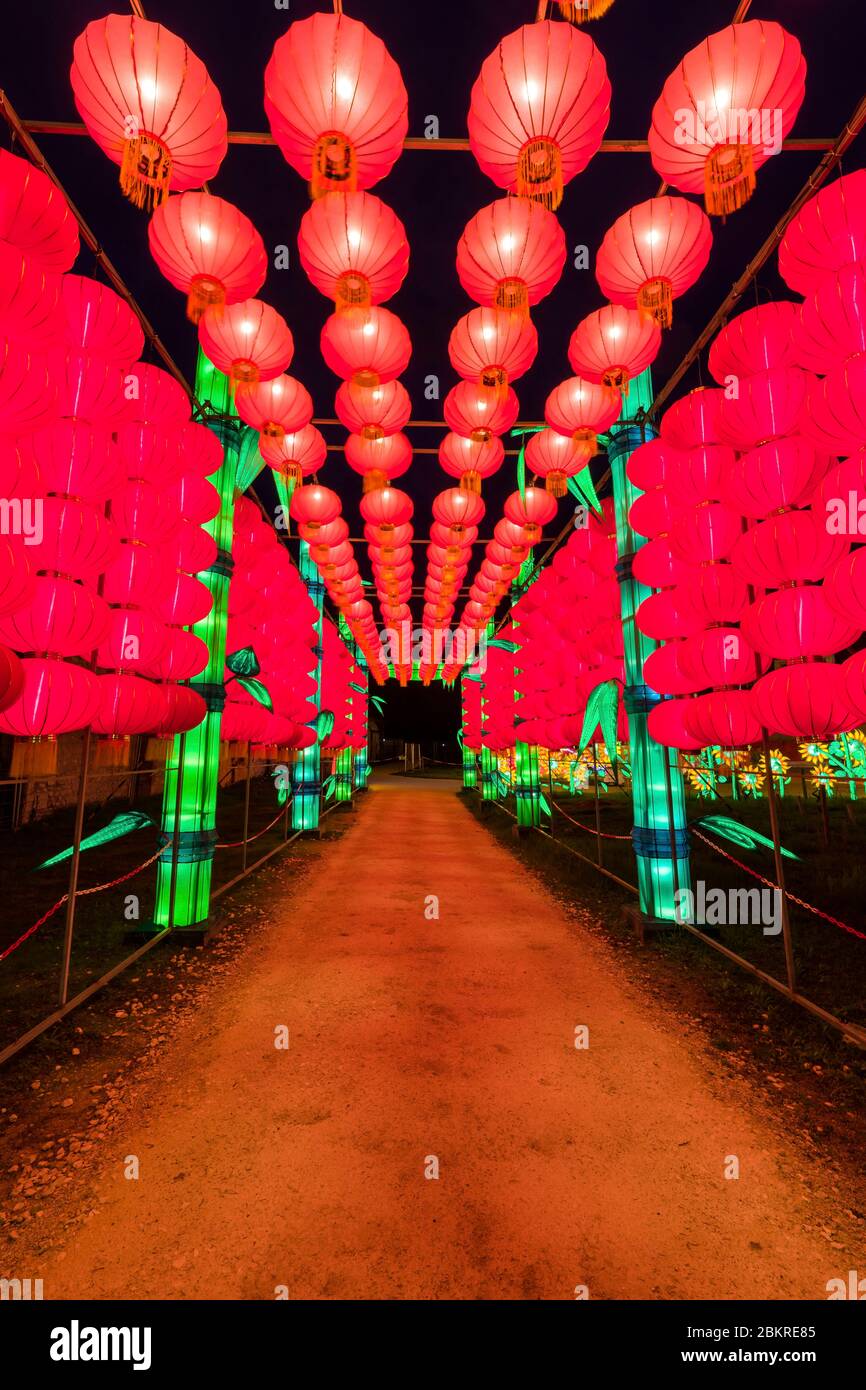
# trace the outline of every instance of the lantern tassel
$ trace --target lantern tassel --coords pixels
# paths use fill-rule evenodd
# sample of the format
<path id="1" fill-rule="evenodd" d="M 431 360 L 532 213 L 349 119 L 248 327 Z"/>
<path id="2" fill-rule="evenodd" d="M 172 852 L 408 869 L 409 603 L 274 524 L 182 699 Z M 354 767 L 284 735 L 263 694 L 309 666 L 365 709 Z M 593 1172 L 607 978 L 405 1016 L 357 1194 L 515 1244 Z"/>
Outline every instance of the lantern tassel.
<path id="1" fill-rule="evenodd" d="M 126 197 L 138 208 L 152 211 L 167 199 L 172 169 L 172 162 L 169 150 L 156 136 L 144 132 L 124 142 L 119 179 L 121 188 Z"/>
<path id="2" fill-rule="evenodd" d="M 637 308 L 642 317 L 650 319 L 662 329 L 670 329 L 673 318 L 673 298 L 671 281 L 665 278 L 659 277 L 646 281 L 637 292 Z"/>
<path id="3" fill-rule="evenodd" d="M 355 150 L 351 141 L 340 132 L 326 132 L 318 139 L 313 155 L 310 188 L 310 196 L 315 200 L 332 191 L 351 192 L 357 191 L 357 162 Z"/>
<path id="4" fill-rule="evenodd" d="M 16 739 L 13 746 L 9 777 L 31 779 L 54 775 L 57 771 L 58 757 L 58 747 L 56 737 L 48 736 L 29 739 Z"/>
<path id="5" fill-rule="evenodd" d="M 726 144 L 716 146 L 707 157 L 705 164 L 705 208 L 709 215 L 725 216 L 739 209 L 749 200 L 756 186 L 752 147 L 747 144 Z"/>
<path id="6" fill-rule="evenodd" d="M 561 152 L 555 142 L 547 138 L 542 137 L 529 140 L 518 154 L 516 188 L 517 195 L 540 202 L 551 211 L 559 207 L 563 196 L 563 182 Z"/>

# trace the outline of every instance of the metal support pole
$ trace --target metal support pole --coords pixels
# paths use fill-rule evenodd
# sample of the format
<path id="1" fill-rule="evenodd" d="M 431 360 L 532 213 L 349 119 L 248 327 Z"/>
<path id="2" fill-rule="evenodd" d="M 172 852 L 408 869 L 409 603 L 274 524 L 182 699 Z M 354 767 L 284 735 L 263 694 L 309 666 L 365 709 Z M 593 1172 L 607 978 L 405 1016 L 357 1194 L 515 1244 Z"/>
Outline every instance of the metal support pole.
<path id="1" fill-rule="evenodd" d="M 242 858 L 242 871 L 246 871 L 248 859 L 248 846 L 249 824 L 251 781 L 251 743 L 248 739 L 246 747 L 246 774 L 244 800 L 243 835 Z"/>
<path id="2" fill-rule="evenodd" d="M 89 727 L 84 732 L 80 764 L 78 790 L 75 815 L 73 849 L 69 878 L 58 1002 L 62 1006 L 67 1003 L 71 962 L 80 856 L 80 847 L 82 837 L 91 741 L 91 731 Z"/>
<path id="3" fill-rule="evenodd" d="M 784 867 L 781 843 L 778 802 L 774 785 L 771 764 L 771 752 L 768 733 L 765 728 L 762 732 L 762 744 L 765 762 L 767 782 L 767 797 L 774 854 L 776 881 L 780 891 L 780 908 L 788 987 L 792 992 L 796 992 L 796 972 L 792 936 L 785 884 Z"/>

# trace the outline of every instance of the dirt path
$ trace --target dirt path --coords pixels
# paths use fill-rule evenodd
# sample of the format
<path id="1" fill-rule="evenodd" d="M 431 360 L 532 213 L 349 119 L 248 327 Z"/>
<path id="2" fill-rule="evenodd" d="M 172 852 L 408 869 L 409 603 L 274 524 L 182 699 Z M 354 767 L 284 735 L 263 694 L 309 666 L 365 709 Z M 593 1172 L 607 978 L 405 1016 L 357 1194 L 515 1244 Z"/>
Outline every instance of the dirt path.
<path id="1" fill-rule="evenodd" d="M 101 1176 L 98 1204 L 64 1252 L 42 1268 L 46 1298 L 273 1298 L 281 1285 L 291 1298 L 571 1298 L 582 1284 L 593 1298 L 825 1298 L 827 1280 L 866 1265 L 866 1252 L 828 1238 L 851 1194 L 834 1191 L 830 1173 L 781 1137 L 747 1083 L 712 1078 L 712 1058 L 682 1037 L 676 1020 L 628 982 L 605 944 L 578 927 L 455 798 L 455 784 L 384 777 L 361 801 L 354 826 L 334 845 L 295 901 L 274 898 L 274 927 L 240 962 L 207 1011 L 169 1047 L 160 1074 L 132 1107 L 112 1142 L 114 1157 Z M 424 915 L 429 894 L 439 896 L 439 920 Z M 130 1154 L 140 1161 L 138 1181 L 123 1175 Z M 589 1048 L 575 1049 L 577 1026 L 589 1028 Z M 275 1047 L 275 1030 L 289 1028 L 289 1050 Z M 730 1155 L 739 1161 L 740 1179 L 724 1178 Z"/>

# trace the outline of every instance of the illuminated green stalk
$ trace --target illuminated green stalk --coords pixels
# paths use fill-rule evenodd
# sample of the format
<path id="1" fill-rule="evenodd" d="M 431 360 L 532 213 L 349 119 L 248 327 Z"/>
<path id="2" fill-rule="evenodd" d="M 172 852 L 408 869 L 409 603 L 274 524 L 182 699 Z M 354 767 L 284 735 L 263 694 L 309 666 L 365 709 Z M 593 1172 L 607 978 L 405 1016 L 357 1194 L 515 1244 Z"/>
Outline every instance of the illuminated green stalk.
<path id="1" fill-rule="evenodd" d="M 517 823 L 519 828 L 538 828 L 541 824 L 541 793 L 537 747 L 518 740 L 515 744 L 515 792 Z M 512 587 L 512 625 L 516 631 L 520 624 L 514 621 L 513 608 L 528 585 L 534 569 L 533 553 L 531 548 Z M 515 665 L 514 674 L 516 678 L 520 668 Z M 520 693 L 515 690 L 515 703 Z"/>
<path id="2" fill-rule="evenodd" d="M 175 736 L 166 764 L 163 799 L 162 830 L 171 837 L 174 833 L 179 761 L 183 759 L 176 880 L 173 920 L 177 928 L 190 928 L 207 922 L 215 842 L 221 718 L 225 700 L 224 673 L 236 474 L 241 435 L 237 423 L 230 418 L 235 415 L 228 378 L 217 371 L 200 349 L 198 357 L 195 384 L 196 398 L 207 401 L 226 418 L 207 422 L 222 441 L 224 452 L 223 464 L 211 480 L 220 496 L 220 512 L 203 527 L 215 539 L 219 553 L 212 567 L 197 576 L 214 598 L 210 614 L 190 629 L 207 644 L 210 656 L 206 669 L 189 684 L 204 697 L 208 711 L 202 723 L 183 737 Z M 162 927 L 169 923 L 171 907 L 172 844 L 168 845 L 158 863 L 154 922 Z"/>
<path id="3" fill-rule="evenodd" d="M 294 797 L 292 805 L 292 825 L 295 830 L 313 831 L 319 828 L 321 801 L 321 747 L 318 739 L 315 744 L 298 752 L 294 770 Z M 314 664 L 309 673 L 316 682 L 316 691 L 312 699 L 317 711 L 321 711 L 324 586 L 316 566 L 311 557 L 309 544 L 302 540 L 300 544 L 299 571 L 317 611 L 316 632 L 316 646 L 313 653 Z"/>
<path id="4" fill-rule="evenodd" d="M 497 784 L 495 774 L 497 767 L 496 758 L 490 748 L 482 747 L 481 754 L 481 776 L 482 800 L 498 800 Z"/>
<path id="5" fill-rule="evenodd" d="M 656 645 L 639 631 L 634 620 L 639 605 L 652 591 L 634 579 L 632 568 L 634 555 L 644 542 L 632 529 L 628 520 L 629 508 L 641 493 L 626 476 L 626 463 L 635 449 L 658 433 L 648 421 L 636 418 L 639 409 L 647 410 L 653 397 L 649 369 L 632 382 L 626 404 L 633 418 L 619 421 L 612 429 L 606 446 L 613 484 L 618 549 L 617 576 L 619 582 L 624 650 L 625 682 L 624 703 L 628 713 L 634 818 L 632 837 L 636 857 L 641 910 L 647 918 L 672 922 L 676 920 L 675 890 L 690 888 L 689 846 L 683 786 L 676 751 L 660 745 L 649 736 L 646 718 L 661 697 L 643 683 L 644 662 Z"/>
<path id="6" fill-rule="evenodd" d="M 363 716 L 366 741 L 363 747 L 353 750 L 353 770 L 352 777 L 354 790 L 365 790 L 370 776 L 369 751 L 369 693 L 370 689 L 369 664 L 363 652 L 353 636 L 347 621 L 341 612 L 339 616 L 339 628 L 340 634 L 350 651 L 362 677 L 367 692 L 357 700 L 353 699 L 353 724 L 356 713 Z"/>

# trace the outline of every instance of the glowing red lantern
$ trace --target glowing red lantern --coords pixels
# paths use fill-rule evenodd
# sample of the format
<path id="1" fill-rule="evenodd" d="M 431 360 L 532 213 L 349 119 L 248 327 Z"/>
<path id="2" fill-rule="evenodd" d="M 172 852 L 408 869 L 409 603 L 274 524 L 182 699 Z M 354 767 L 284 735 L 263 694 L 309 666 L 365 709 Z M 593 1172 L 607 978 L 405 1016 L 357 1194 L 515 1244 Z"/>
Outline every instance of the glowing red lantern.
<path id="1" fill-rule="evenodd" d="M 404 474 L 412 463 L 412 447 L 407 437 L 402 432 L 373 439 L 369 439 L 357 434 L 350 434 L 346 440 L 345 453 L 346 461 L 352 469 L 363 476 L 365 493 L 378 488 L 386 487 L 391 480 Z"/>
<path id="2" fill-rule="evenodd" d="M 23 659 L 24 681 L 20 696 L 0 714 L 0 730 L 27 741 L 15 744 L 10 769 L 12 777 L 47 775 L 57 770 L 57 735 L 87 727 L 98 707 L 99 689 L 97 677 L 90 671 L 62 660 L 48 657 L 35 657 Z"/>
<path id="3" fill-rule="evenodd" d="M 279 444 L 286 434 L 301 431 L 311 423 L 313 412 L 313 404 L 309 393 L 303 385 L 293 377 L 284 374 L 250 386 L 239 394 L 237 400 L 238 416 L 248 425 L 259 432 L 265 440 L 272 440 Z"/>
<path id="4" fill-rule="evenodd" d="M 545 404 L 545 419 L 550 428 L 562 435 L 568 435 L 577 443 L 585 444 L 594 456 L 597 451 L 597 437 L 618 420 L 622 406 L 621 395 L 612 387 L 573 376 L 565 380 L 550 393 Z"/>
<path id="5" fill-rule="evenodd" d="M 265 73 L 265 107 L 272 133 L 287 162 L 309 181 L 313 198 L 330 190 L 345 191 L 369 188 L 388 173 L 399 156 L 408 127 L 407 94 L 398 68 L 381 41 L 361 23 L 343 14 L 318 13 L 294 23 L 276 43 Z"/>
<path id="6" fill-rule="evenodd" d="M 345 381 L 336 392 L 335 406 L 338 418 L 349 431 L 369 440 L 374 440 L 400 432 L 408 422 L 411 414 L 411 401 L 405 388 L 397 379 L 374 387 L 359 386 L 353 381 Z"/>
<path id="7" fill-rule="evenodd" d="M 171 284 L 188 295 L 187 314 L 196 324 L 206 309 L 218 310 L 227 303 L 236 303 L 253 297 L 264 283 L 267 271 L 267 257 L 261 237 L 250 220 L 231 203 L 205 192 L 191 191 L 169 199 L 155 210 L 148 227 L 148 240 L 151 253 L 162 273 Z"/>
<path id="8" fill-rule="evenodd" d="M 409 246 L 403 224 L 393 211 L 375 195 L 360 190 L 315 200 L 302 219 L 298 239 L 302 266 L 314 286 L 336 303 L 337 312 L 370 307 L 388 300 L 400 287 L 408 270 Z"/>
<path id="9" fill-rule="evenodd" d="M 362 315 L 333 314 L 326 321 L 321 334 L 321 349 L 325 362 L 336 375 L 346 380 L 350 379 L 358 386 L 375 388 L 400 376 L 408 365 L 412 350 L 409 335 L 401 320 L 389 310 L 374 306 Z"/>
<path id="10" fill-rule="evenodd" d="M 239 386 L 244 388 L 278 377 L 290 364 L 294 351 L 293 337 L 283 317 L 269 305 L 258 299 L 249 299 L 227 307 L 219 313 L 207 309 L 200 322 L 198 332 L 200 345 L 211 362 L 229 378 L 233 389 Z"/>
<path id="11" fill-rule="evenodd" d="M 827 465 L 827 460 L 817 455 L 813 446 L 797 435 L 771 441 L 739 456 L 724 477 L 721 490 L 722 500 L 748 517 L 763 518 L 782 508 L 793 507 L 808 502 Z"/>
<path id="12" fill-rule="evenodd" d="M 860 634 L 862 629 L 841 616 L 829 605 L 820 586 L 803 586 L 774 591 L 755 601 L 743 615 L 741 625 L 742 631 L 748 642 L 758 651 L 777 659 L 792 660 L 802 657 L 829 656 L 851 645 Z"/>
<path id="13" fill-rule="evenodd" d="M 793 737 L 825 739 L 834 734 L 854 728 L 860 715 L 852 706 L 846 689 L 845 668 L 828 663 L 800 662 L 771 671 L 756 682 L 750 693 L 753 712 L 762 725 L 769 731 Z"/>
<path id="14" fill-rule="evenodd" d="M 697 739 L 702 747 L 718 745 L 730 749 L 747 747 L 761 739 L 762 726 L 754 711 L 751 692 L 739 690 L 727 690 L 700 695 L 684 704 L 683 723 L 688 734 Z"/>
<path id="15" fill-rule="evenodd" d="M 439 463 L 447 474 L 460 479 L 460 487 L 480 493 L 481 482 L 499 469 L 504 461 L 504 448 L 500 439 L 494 436 L 485 442 L 475 441 L 470 438 L 450 432 L 443 439 L 439 449 Z"/>
<path id="16" fill-rule="evenodd" d="M 91 353 L 108 362 L 125 368 L 137 360 L 144 348 L 144 336 L 139 320 L 126 301 L 112 289 L 87 277 L 68 274 L 62 277 L 60 306 L 64 329 L 62 336 L 64 344 L 81 352 Z"/>
<path id="17" fill-rule="evenodd" d="M 75 104 L 92 138 L 112 161 L 120 166 L 121 189 L 139 207 L 155 207 L 168 196 L 169 189 L 178 191 L 199 186 L 215 175 L 227 151 L 227 124 L 219 93 L 201 62 L 185 43 L 165 27 L 132 14 L 113 15 L 91 22 L 76 40 L 70 76 Z"/>
<path id="18" fill-rule="evenodd" d="M 525 458 L 527 469 L 544 479 L 546 490 L 556 498 L 564 496 L 568 489 L 568 480 L 586 467 L 592 455 L 589 446 L 574 441 L 570 436 L 560 434 L 548 428 L 532 435 L 526 448 Z"/>
<path id="19" fill-rule="evenodd" d="M 514 426 L 519 412 L 519 403 L 515 392 L 510 388 L 503 399 L 490 392 L 478 389 L 477 385 L 469 381 L 461 381 L 447 393 L 444 403 L 444 419 L 450 430 L 457 434 L 482 443 L 494 436 L 499 436 Z"/>
<path id="20" fill-rule="evenodd" d="M 719 404 L 718 424 L 721 438 L 739 449 L 745 450 L 795 432 L 800 422 L 811 380 L 809 374 L 792 366 L 758 373 L 740 381 L 738 396 L 724 397 Z"/>
<path id="21" fill-rule="evenodd" d="M 478 525 L 484 516 L 486 508 L 483 500 L 479 495 L 460 488 L 450 488 L 441 492 L 434 498 L 432 511 L 435 520 L 458 534 Z"/>
<path id="22" fill-rule="evenodd" d="M 798 41 L 777 23 L 754 20 L 733 24 L 713 34 L 691 49 L 667 80 L 653 110 L 648 140 L 653 167 L 666 183 L 686 193 L 703 193 L 707 212 L 717 215 L 730 214 L 746 202 L 755 188 L 755 172 L 772 155 L 778 153 L 795 120 L 804 97 L 806 66 Z"/>
<path id="23" fill-rule="evenodd" d="M 549 492 L 535 487 L 527 487 L 522 498 L 519 490 L 510 494 L 504 505 L 504 514 L 506 519 L 522 527 L 528 543 L 534 546 L 541 538 L 543 526 L 555 517 L 557 510 L 556 498 Z"/>
<path id="24" fill-rule="evenodd" d="M 262 437 L 260 449 L 265 462 L 289 484 L 300 484 L 304 476 L 316 473 L 325 463 L 327 456 L 327 445 L 320 431 L 310 423 L 301 428 L 284 434 L 280 440 L 270 437 Z"/>
<path id="25" fill-rule="evenodd" d="M 452 367 L 466 381 L 476 382 L 479 387 L 494 394 L 499 401 L 506 397 L 509 385 L 527 371 L 536 357 L 538 349 L 538 335 L 531 321 L 498 309 L 478 308 L 463 316 L 457 323 L 449 339 L 448 352 Z"/>
<path id="26" fill-rule="evenodd" d="M 596 260 L 596 277 L 604 295 L 610 301 L 635 308 L 664 328 L 672 326 L 673 302 L 697 281 L 707 264 L 712 246 L 712 235 L 708 219 L 697 205 L 681 198 L 660 196 L 637 205 L 617 219 L 605 235 Z"/>
<path id="27" fill-rule="evenodd" d="M 598 149 L 608 123 L 611 90 L 603 57 L 587 34 L 561 23 L 544 21 L 524 26 L 505 37 L 484 62 L 472 90 L 468 121 L 470 146 L 482 170 L 501 188 L 545 203 L 548 208 L 557 208 L 561 202 L 564 184 L 584 169 Z"/>
<path id="28" fill-rule="evenodd" d="M 802 306 L 798 325 L 795 334 L 799 364 L 822 374 L 843 363 L 852 355 L 866 351 L 866 274 L 860 265 L 849 265 L 825 277 Z"/>
<path id="29" fill-rule="evenodd" d="M 832 368 L 823 379 L 813 379 L 810 384 L 805 405 L 799 420 L 799 431 L 815 445 L 819 451 L 833 455 L 848 455 L 859 449 L 866 441 L 866 353 L 849 358 L 843 365 Z"/>
<path id="30" fill-rule="evenodd" d="M 338 495 L 329 489 L 318 484 L 298 486 L 293 494 L 290 505 L 290 514 L 297 522 L 305 524 L 310 532 L 336 519 L 341 514 L 341 503 Z"/>
<path id="31" fill-rule="evenodd" d="M 49 372 L 46 360 L 21 348 L 7 338 L 0 343 L 0 432 L 12 434 L 23 434 L 37 429 L 49 422 L 57 410 L 58 389 Z"/>
<path id="32" fill-rule="evenodd" d="M 779 272 L 790 288 L 804 295 L 811 293 L 824 278 L 847 265 L 866 260 L 866 170 L 856 170 L 824 186 L 800 210 L 788 225 L 779 248 Z"/>
<path id="33" fill-rule="evenodd" d="M 15 652 L 5 647 L 0 647 L 0 713 L 7 708 L 17 700 L 23 691 L 25 674 L 23 664 Z"/>
<path id="34" fill-rule="evenodd" d="M 461 284 L 469 296 L 479 304 L 527 315 L 530 307 L 549 294 L 561 277 L 566 255 L 565 234 L 556 217 L 539 204 L 525 199 L 507 197 L 484 207 L 467 225 L 457 246 L 457 271 Z"/>
<path id="35" fill-rule="evenodd" d="M 78 226 L 60 189 L 48 176 L 29 161 L 3 150 L 0 154 L 0 239 L 21 250 L 44 271 L 57 274 L 68 271 L 75 261 L 79 250 Z"/>
<path id="36" fill-rule="evenodd" d="M 730 380 L 777 368 L 798 365 L 796 344 L 794 338 L 799 315 L 798 306 L 787 301 L 772 301 L 747 310 L 728 322 L 719 332 L 711 346 L 708 359 L 709 370 L 715 381 L 723 386 Z"/>
<path id="37" fill-rule="evenodd" d="M 587 316 L 579 323 L 570 340 L 568 355 L 572 369 L 579 376 L 617 389 L 627 395 L 630 380 L 651 364 L 657 354 L 661 341 L 661 331 L 654 321 L 644 317 L 635 310 L 611 304 Z"/>
<path id="38" fill-rule="evenodd" d="M 846 536 L 830 534 L 820 518 L 809 512 L 790 510 L 772 516 L 741 535 L 731 551 L 731 559 L 735 568 L 746 581 L 757 589 L 772 588 L 791 582 L 818 582 L 846 553 L 850 544 Z"/>
<path id="39" fill-rule="evenodd" d="M 651 738 L 658 743 L 685 751 L 693 751 L 703 746 L 702 740 L 696 739 L 689 731 L 686 725 L 686 717 L 693 702 L 688 699 L 675 698 L 662 700 L 650 709 L 647 719 L 647 727 Z"/>

